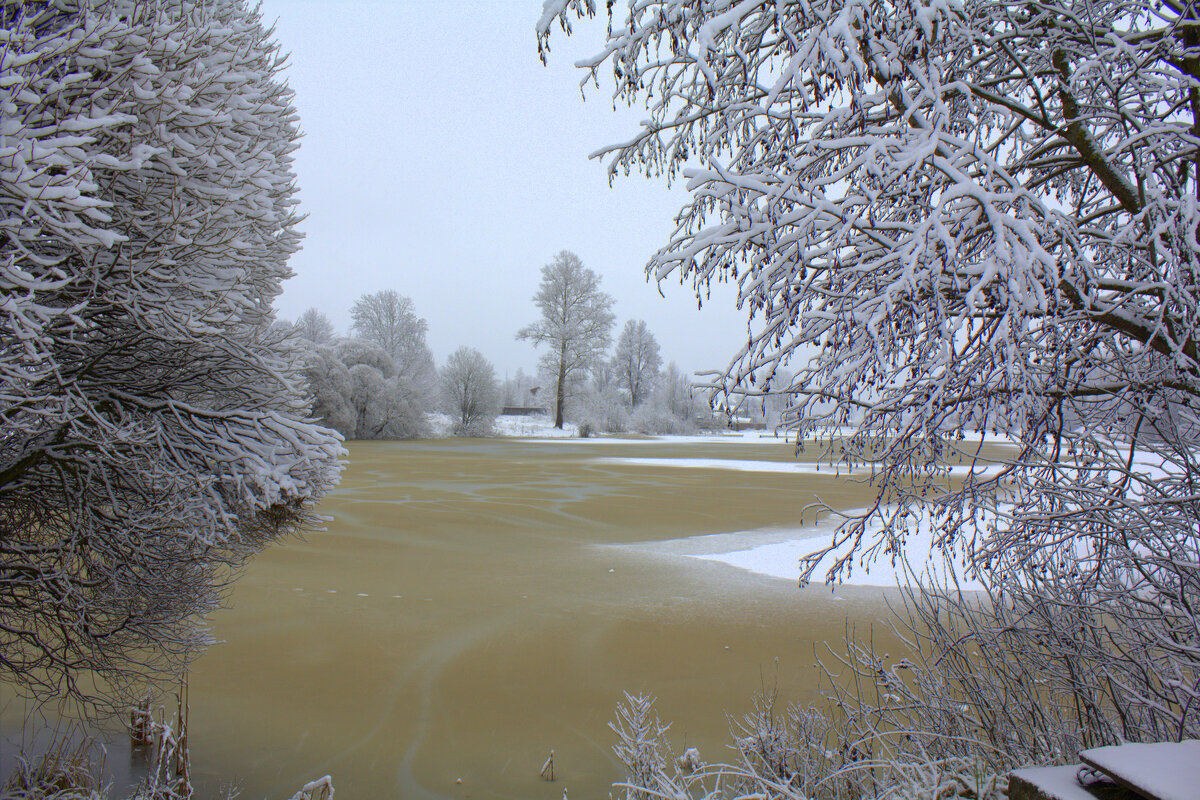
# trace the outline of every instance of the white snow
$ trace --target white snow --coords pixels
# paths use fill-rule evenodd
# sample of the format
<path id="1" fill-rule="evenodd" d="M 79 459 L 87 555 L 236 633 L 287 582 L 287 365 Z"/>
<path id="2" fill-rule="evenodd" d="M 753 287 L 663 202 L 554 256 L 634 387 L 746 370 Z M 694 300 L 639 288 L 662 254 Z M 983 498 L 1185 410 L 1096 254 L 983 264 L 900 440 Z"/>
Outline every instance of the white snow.
<path id="1" fill-rule="evenodd" d="M 1122 782 L 1137 787 L 1143 795 L 1161 800 L 1196 800 L 1200 795 L 1197 786 L 1200 782 L 1200 740 L 1193 739 L 1180 742 L 1136 743 L 1097 748 L 1084 751 L 1080 755 L 1081 760 Z"/>
<path id="2" fill-rule="evenodd" d="M 1095 800 L 1096 796 L 1080 785 L 1077 779 L 1078 765 L 1029 768 L 1014 771 L 1014 775 L 1037 787 L 1050 800 Z"/>
<path id="3" fill-rule="evenodd" d="M 576 439 L 571 443 L 604 445 L 608 444 L 625 445 L 648 444 L 700 444 L 723 443 L 786 443 L 785 439 L 760 430 L 746 430 L 748 431 L 685 435 L 668 435 L 648 436 L 632 434 L 626 435 L 619 434 L 605 435 Z"/>

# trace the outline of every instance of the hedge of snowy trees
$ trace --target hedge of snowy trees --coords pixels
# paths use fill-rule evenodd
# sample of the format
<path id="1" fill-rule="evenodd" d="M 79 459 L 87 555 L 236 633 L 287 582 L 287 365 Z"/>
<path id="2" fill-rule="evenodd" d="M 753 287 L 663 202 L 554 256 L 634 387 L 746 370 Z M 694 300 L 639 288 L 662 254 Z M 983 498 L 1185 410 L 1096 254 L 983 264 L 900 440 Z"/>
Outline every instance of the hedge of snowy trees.
<path id="1" fill-rule="evenodd" d="M 341 445 L 334 433 L 310 423 L 298 355 L 272 324 L 272 307 L 299 241 L 292 156 L 298 140 L 292 95 L 280 78 L 282 59 L 254 13 L 240 0 L 137 2 L 130 0 L 4 3 L 0 15 L 0 419 L 0 677 L 41 698 L 116 696 L 146 678 L 177 674 L 208 640 L 196 617 L 214 609 L 232 569 L 267 543 L 308 523 L 311 508 L 338 480 Z"/>
<path id="2" fill-rule="evenodd" d="M 1018 763 L 1071 758 L 1082 746 L 1200 736 L 1200 521 L 1197 399 L 1200 394 L 1200 65 L 1196 8 L 1176 1 L 836 0 L 791 3 L 646 0 L 611 22 L 600 53 L 583 62 L 586 86 L 609 72 L 615 101 L 645 104 L 648 119 L 633 137 L 600 153 L 611 171 L 686 178 L 690 194 L 672 238 L 646 267 L 651 277 L 694 282 L 700 295 L 712 279 L 734 281 L 754 333 L 723 378 L 729 394 L 786 393 L 797 438 L 826 422 L 856 430 L 837 457 L 876 464 L 880 501 L 839 530 L 827 550 L 803 562 L 806 579 L 825 553 L 837 556 L 830 578 L 875 557 L 901 557 L 914 520 L 932 514 L 939 548 L 951 549 L 991 587 L 987 610 L 931 589 L 914 599 L 916 642 L 930 659 L 906 673 L 866 650 L 847 658 L 870 690 L 855 703 L 840 698 L 847 742 L 863 763 L 820 765 L 807 755 L 803 714 L 773 741 L 797 743 L 782 762 L 725 773 L 750 776 L 741 791 L 766 797 L 811 795 L 859 774 L 865 781 L 933 779 L 951 762 L 1002 770 Z M 961 490 L 948 491 L 942 452 L 976 429 L 1009 437 L 1019 452 L 1003 475 L 969 477 Z M 537 31 L 544 55 L 552 25 L 595 12 L 592 0 L 548 0 Z M 667 775 L 652 791 L 681 797 Z"/>
<path id="3" fill-rule="evenodd" d="M 362 296 L 351 309 L 354 337 L 335 338 L 331 321 L 316 308 L 305 311 L 291 329 L 303 352 L 304 373 L 310 387 L 312 416 L 349 439 L 386 439 L 411 438 L 429 434 L 428 415 L 437 397 L 438 380 L 433 358 L 425 340 L 427 322 L 416 315 L 413 301 L 390 289 Z"/>

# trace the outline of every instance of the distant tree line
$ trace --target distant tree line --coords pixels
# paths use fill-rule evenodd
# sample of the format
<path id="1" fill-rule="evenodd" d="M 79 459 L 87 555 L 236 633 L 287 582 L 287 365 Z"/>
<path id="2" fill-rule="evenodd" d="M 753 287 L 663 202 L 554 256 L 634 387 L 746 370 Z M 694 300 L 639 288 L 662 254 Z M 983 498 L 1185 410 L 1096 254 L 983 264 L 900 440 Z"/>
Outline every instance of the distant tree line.
<path id="1" fill-rule="evenodd" d="M 533 298 L 542 318 L 518 331 L 517 338 L 527 340 L 544 349 L 539 365 L 546 384 L 553 392 L 555 424 L 560 429 L 568 419 L 578 424 L 581 433 L 636 431 L 646 433 L 685 433 L 711 417 L 705 403 L 696 401 L 690 381 L 672 362 L 663 373 L 659 344 L 644 320 L 627 320 L 611 357 L 608 353 L 615 318 L 611 311 L 613 299 L 599 289 L 600 278 L 572 252 L 562 250 L 542 270 L 542 280 Z"/>
<path id="2" fill-rule="evenodd" d="M 328 316 L 310 307 L 293 323 L 282 323 L 298 345 L 311 396 L 311 416 L 349 439 L 385 439 L 412 438 L 433 434 L 432 413 L 448 415 L 451 434 L 477 436 L 488 435 L 503 406 L 546 408 L 560 429 L 567 421 L 578 425 L 582 432 L 686 433 L 712 418 L 706 404 L 698 398 L 687 376 L 672 362 L 664 370 L 659 344 L 644 320 L 627 320 L 610 355 L 614 322 L 613 299 L 599 289 L 600 278 L 573 253 L 564 250 L 542 269 L 542 278 L 533 300 L 541 317 L 515 334 L 543 349 L 537 375 L 521 372 L 500 382 L 492 364 L 475 348 L 459 348 L 439 371 L 426 342 L 427 322 L 418 316 L 413 301 L 391 289 L 362 295 L 352 306 L 349 336 L 339 336 Z"/>

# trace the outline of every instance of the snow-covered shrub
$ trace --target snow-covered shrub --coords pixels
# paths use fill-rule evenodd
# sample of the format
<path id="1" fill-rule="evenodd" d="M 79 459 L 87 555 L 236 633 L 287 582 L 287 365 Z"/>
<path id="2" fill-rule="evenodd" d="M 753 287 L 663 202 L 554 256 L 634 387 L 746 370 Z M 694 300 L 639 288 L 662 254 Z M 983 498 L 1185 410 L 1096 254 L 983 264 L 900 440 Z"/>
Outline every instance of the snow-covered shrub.
<path id="1" fill-rule="evenodd" d="M 369 367 L 380 374 L 382 378 L 390 378 L 397 374 L 396 365 L 387 351 L 375 344 L 366 340 L 349 338 L 338 339 L 334 346 L 334 350 L 341 363 L 348 369 L 361 365 Z"/>
<path id="2" fill-rule="evenodd" d="M 582 429 L 586 427 L 590 431 L 596 433 L 614 433 L 625 432 L 630 429 L 630 421 L 629 411 L 620 393 L 615 386 L 610 386 L 602 390 L 598 390 L 591 386 L 578 390 L 572 398 L 567 417 Z"/>
<path id="3" fill-rule="evenodd" d="M 354 440 L 415 438 L 425 435 L 428 431 L 423 393 L 416 392 L 397 373 L 388 378 L 384 372 L 366 363 L 359 363 L 349 368 L 350 386 L 349 405 L 354 414 Z"/>
<path id="4" fill-rule="evenodd" d="M 685 762 L 673 759 L 665 736 L 670 726 L 661 723 L 653 709 L 654 699 L 644 694 L 632 695 L 626 692 L 622 703 L 618 705 L 615 720 L 608 725 L 618 738 L 612 749 L 626 771 L 626 782 L 618 786 L 624 790 L 623 800 L 685 800 L 690 797 L 687 791 L 687 780 L 681 767 Z"/>
<path id="5" fill-rule="evenodd" d="M 299 241 L 292 154 L 298 143 L 296 111 L 280 75 L 283 60 L 254 13 L 240 0 L 137 2 L 130 0 L 3 3 L 0 90 L 0 492 L 0 674 L 42 697 L 92 694 L 96 684 L 117 695 L 132 681 L 178 672 L 209 640 L 194 619 L 216 607 L 230 570 L 270 541 L 309 522 L 311 508 L 337 481 L 341 448 L 337 434 L 309 422 L 300 361 L 272 327 L 272 307 Z M 74 681 L 84 671 L 98 676 L 98 684 Z"/>
<path id="6" fill-rule="evenodd" d="M 697 430 L 694 422 L 686 418 L 682 418 L 672 413 L 665 405 L 661 405 L 652 399 L 640 405 L 629 415 L 629 429 L 642 434 L 659 435 L 673 435 L 693 433 Z"/>
<path id="7" fill-rule="evenodd" d="M 414 386 L 399 370 L 387 352 L 372 343 L 354 339 L 340 339 L 332 346 L 303 345 L 305 370 L 311 399 L 311 416 L 338 430 L 346 439 L 392 439 L 421 437 L 429 434 L 427 389 L 419 382 Z"/>
<path id="8" fill-rule="evenodd" d="M 71 745 L 64 736 L 52 742 L 41 756 L 27 759 L 24 752 L 15 756 L 10 774 L 0 787 L 0 797 L 4 800 L 105 800 L 102 762 L 94 755 L 99 748 L 96 742 L 86 739 Z"/>

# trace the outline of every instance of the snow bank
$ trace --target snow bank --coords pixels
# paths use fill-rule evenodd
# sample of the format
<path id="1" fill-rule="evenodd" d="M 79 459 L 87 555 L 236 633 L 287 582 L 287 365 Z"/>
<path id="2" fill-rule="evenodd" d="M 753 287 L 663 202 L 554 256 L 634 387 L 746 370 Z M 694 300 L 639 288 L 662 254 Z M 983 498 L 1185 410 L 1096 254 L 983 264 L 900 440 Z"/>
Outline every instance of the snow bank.
<path id="1" fill-rule="evenodd" d="M 501 416 L 496 419 L 493 428 L 493 435 L 498 437 L 521 438 L 530 438 L 571 439 L 578 440 L 578 427 L 571 423 L 564 423 L 563 429 L 555 428 L 551 417 L 540 415 L 531 416 Z"/>

